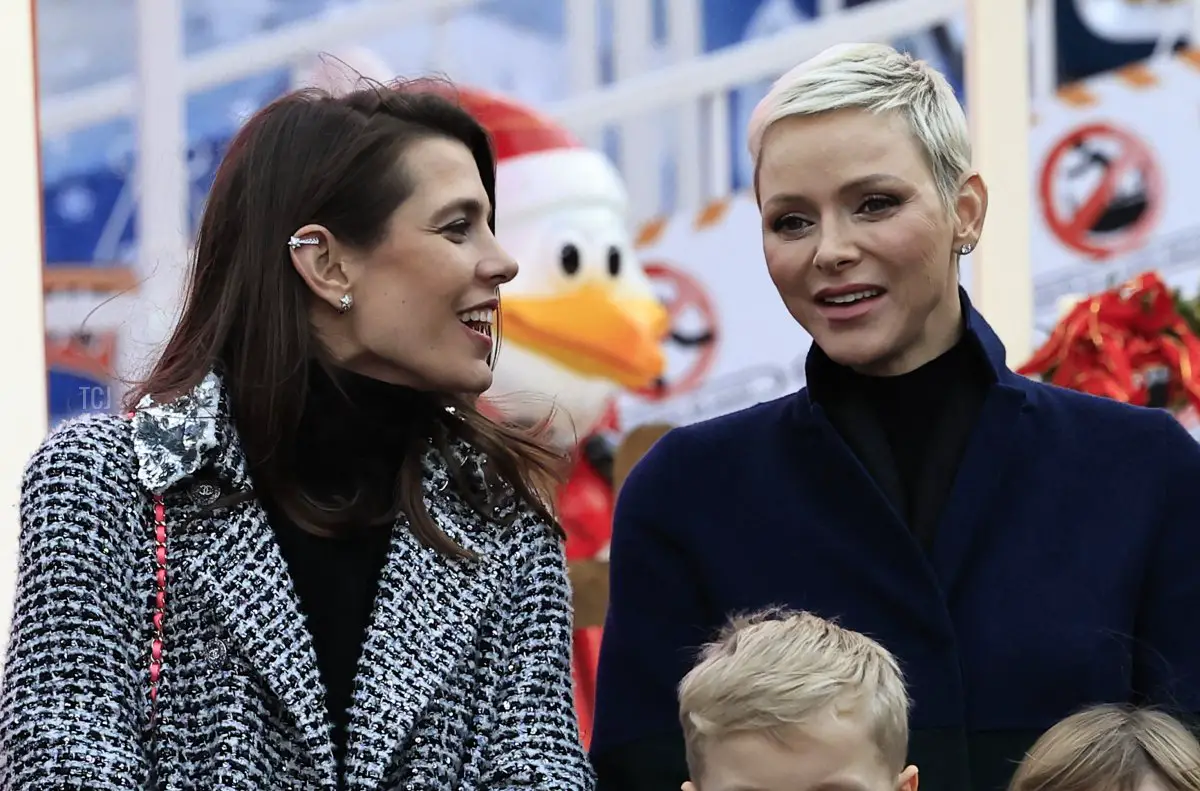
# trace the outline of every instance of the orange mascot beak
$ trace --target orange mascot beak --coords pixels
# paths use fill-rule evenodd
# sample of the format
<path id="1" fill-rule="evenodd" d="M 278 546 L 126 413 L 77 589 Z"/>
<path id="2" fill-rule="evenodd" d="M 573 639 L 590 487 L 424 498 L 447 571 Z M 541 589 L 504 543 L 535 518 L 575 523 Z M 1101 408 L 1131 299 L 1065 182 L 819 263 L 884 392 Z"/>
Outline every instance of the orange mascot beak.
<path id="1" fill-rule="evenodd" d="M 669 316 L 662 305 L 651 297 L 630 297 L 615 295 L 603 285 L 589 282 L 565 294 L 552 296 L 506 296 L 501 303 L 504 338 L 547 358 L 580 375 L 611 380 L 630 390 L 649 387 L 664 375 L 666 362 L 661 343 L 669 330 Z"/>

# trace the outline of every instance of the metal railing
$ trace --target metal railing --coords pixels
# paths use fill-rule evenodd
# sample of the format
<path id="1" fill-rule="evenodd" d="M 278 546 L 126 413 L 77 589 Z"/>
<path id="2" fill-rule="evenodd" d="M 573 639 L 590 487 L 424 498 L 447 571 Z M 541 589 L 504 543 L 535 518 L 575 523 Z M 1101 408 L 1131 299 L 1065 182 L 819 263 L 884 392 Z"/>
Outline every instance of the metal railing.
<path id="1" fill-rule="evenodd" d="M 620 166 L 629 183 L 636 216 L 658 213 L 664 204 L 661 181 L 645 175 L 667 154 L 676 158 L 675 205 L 686 208 L 729 193 L 732 185 L 734 152 L 730 142 L 730 93 L 743 86 L 774 78 L 803 59 L 839 42 L 887 41 L 940 24 L 963 10 L 963 0 L 882 0 L 852 9 L 842 9 L 839 0 L 825 0 L 826 15 L 778 34 L 619 79 L 612 84 L 571 98 L 549 109 L 552 115 L 594 140 L 603 129 L 619 129 Z M 650 128 L 650 134 L 631 134 L 626 131 Z M 666 121 L 659 124 L 645 124 L 647 118 Z M 669 130 L 667 135 L 653 134 L 655 128 Z"/>

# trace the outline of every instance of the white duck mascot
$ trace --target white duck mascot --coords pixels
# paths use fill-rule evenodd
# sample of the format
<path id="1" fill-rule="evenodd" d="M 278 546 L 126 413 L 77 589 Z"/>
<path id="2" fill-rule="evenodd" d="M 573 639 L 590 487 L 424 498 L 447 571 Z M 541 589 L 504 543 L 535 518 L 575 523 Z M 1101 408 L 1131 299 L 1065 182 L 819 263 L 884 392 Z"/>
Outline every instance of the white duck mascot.
<path id="1" fill-rule="evenodd" d="M 635 255 L 627 217 L 627 195 L 620 175 L 604 155 L 584 146 L 562 126 L 515 101 L 482 91 L 460 88 L 458 99 L 491 133 L 497 159 L 496 225 L 499 241 L 521 266 L 518 276 L 501 290 L 501 338 L 494 383 L 484 398 L 511 420 L 533 425 L 552 417 L 552 437 L 563 450 L 575 450 L 573 468 L 556 504 L 567 538 L 567 561 L 578 564 L 607 557 L 614 500 L 611 437 L 616 430 L 615 401 L 622 391 L 652 389 L 664 375 L 666 362 L 662 344 L 669 330 L 669 317 Z M 600 627 L 576 629 L 574 666 L 578 707 L 585 741 L 590 734 Z"/>

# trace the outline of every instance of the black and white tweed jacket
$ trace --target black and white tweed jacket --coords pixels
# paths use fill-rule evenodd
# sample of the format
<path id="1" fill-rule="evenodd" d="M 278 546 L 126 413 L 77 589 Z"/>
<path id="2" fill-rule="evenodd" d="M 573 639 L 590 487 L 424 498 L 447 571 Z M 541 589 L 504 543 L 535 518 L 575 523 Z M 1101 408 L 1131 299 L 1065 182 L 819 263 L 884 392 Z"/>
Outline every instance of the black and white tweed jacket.
<path id="1" fill-rule="evenodd" d="M 18 584 L 0 708 L 0 788 L 5 791 L 171 789 L 336 789 L 337 775 L 314 651 L 281 553 L 261 506 L 251 498 L 225 508 L 214 497 L 248 490 L 251 484 L 218 377 L 212 374 L 192 393 L 164 406 L 145 402 L 130 419 L 109 415 L 82 416 L 57 428 L 34 455 L 23 481 Z M 563 548 L 549 527 L 524 509 L 507 526 L 484 521 L 459 497 L 444 458 L 432 451 L 425 458 L 425 496 L 431 515 L 447 534 L 482 557 L 478 563 L 446 559 L 420 545 L 402 523 L 396 527 L 364 646 L 351 712 L 345 772 L 348 789 L 591 791 L 594 780 L 578 737 L 570 677 L 571 614 Z M 155 582 L 151 494 L 163 494 L 169 527 L 165 646 L 155 728 L 149 728 L 149 667 Z M 460 445 L 455 459 L 482 486 L 481 457 Z"/>

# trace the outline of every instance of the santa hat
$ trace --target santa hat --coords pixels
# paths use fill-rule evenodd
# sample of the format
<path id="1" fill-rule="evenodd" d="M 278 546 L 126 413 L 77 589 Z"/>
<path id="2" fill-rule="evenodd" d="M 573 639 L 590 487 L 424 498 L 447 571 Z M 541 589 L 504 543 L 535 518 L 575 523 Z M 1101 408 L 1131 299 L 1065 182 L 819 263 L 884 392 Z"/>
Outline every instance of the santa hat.
<path id="1" fill-rule="evenodd" d="M 502 225 L 567 203 L 588 203 L 604 205 L 623 215 L 629 203 L 622 178 L 614 166 L 602 153 L 586 147 L 562 125 L 526 106 L 507 98 L 479 90 L 457 87 L 453 93 L 459 104 L 480 122 L 492 137 L 497 163 L 498 222 Z"/>

